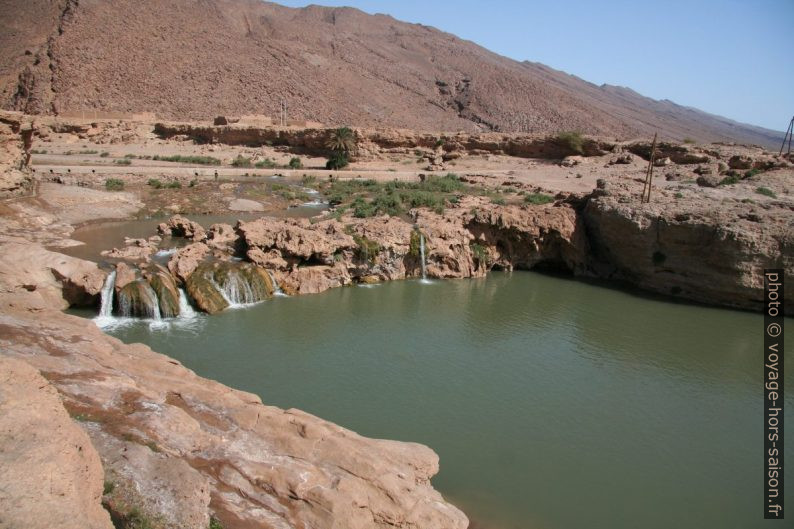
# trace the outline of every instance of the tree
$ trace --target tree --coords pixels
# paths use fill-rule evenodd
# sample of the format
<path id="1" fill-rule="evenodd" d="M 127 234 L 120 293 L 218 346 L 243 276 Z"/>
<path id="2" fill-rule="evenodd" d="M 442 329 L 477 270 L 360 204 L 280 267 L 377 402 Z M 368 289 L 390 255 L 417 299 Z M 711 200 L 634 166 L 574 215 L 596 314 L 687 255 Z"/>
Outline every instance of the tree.
<path id="1" fill-rule="evenodd" d="M 356 144 L 356 139 L 354 131 L 348 127 L 342 127 L 334 130 L 326 144 L 329 149 L 335 152 L 349 153 L 355 150 Z"/>

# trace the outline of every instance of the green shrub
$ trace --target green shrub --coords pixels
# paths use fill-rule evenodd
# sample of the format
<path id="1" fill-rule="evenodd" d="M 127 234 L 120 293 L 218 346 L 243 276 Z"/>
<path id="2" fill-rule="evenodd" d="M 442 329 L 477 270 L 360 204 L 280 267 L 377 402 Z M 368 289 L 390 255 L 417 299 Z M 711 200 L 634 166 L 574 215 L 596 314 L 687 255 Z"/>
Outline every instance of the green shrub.
<path id="1" fill-rule="evenodd" d="M 100 158 L 101 157 L 105 158 L 110 156 L 110 153 L 106 151 L 100 154 Z"/>
<path id="2" fill-rule="evenodd" d="M 242 155 L 238 155 L 233 161 L 232 159 L 231 165 L 235 167 L 241 167 L 245 168 L 252 167 L 252 163 L 251 158 L 243 157 Z"/>
<path id="3" fill-rule="evenodd" d="M 126 158 L 121 158 L 123 159 L 115 159 L 113 163 L 120 165 L 131 165 L 131 160 Z"/>
<path id="4" fill-rule="evenodd" d="M 269 158 L 265 158 L 267 159 L 261 160 L 259 161 L 254 164 L 256 168 L 276 168 L 277 166 L 276 162 Z"/>
<path id="5" fill-rule="evenodd" d="M 189 187 L 194 187 L 199 184 L 197 179 L 194 179 L 189 182 Z"/>
<path id="6" fill-rule="evenodd" d="M 151 159 L 158 161 L 185 163 L 204 165 L 221 165 L 221 160 L 210 156 L 193 156 L 173 155 L 163 156 L 155 155 Z"/>
<path id="7" fill-rule="evenodd" d="M 292 169 L 298 169 L 303 168 L 301 159 L 297 157 L 292 157 L 289 162 L 288 166 Z"/>
<path id="8" fill-rule="evenodd" d="M 344 151 L 335 151 L 330 155 L 326 165 L 326 169 L 333 170 L 337 170 L 341 169 L 345 167 L 349 164 L 349 159 L 348 154 Z"/>
<path id="9" fill-rule="evenodd" d="M 109 494 L 113 492 L 115 488 L 115 483 L 111 481 L 107 480 L 105 480 L 103 486 L 103 495 L 105 495 Z"/>
<path id="10" fill-rule="evenodd" d="M 756 193 L 773 198 L 777 198 L 777 196 L 775 192 L 768 188 L 764 187 L 759 187 L 757 188 L 756 189 Z"/>
<path id="11" fill-rule="evenodd" d="M 683 143 L 688 144 L 693 144 L 697 142 L 692 138 L 688 137 L 687 137 L 686 136 L 683 140 Z"/>
<path id="12" fill-rule="evenodd" d="M 164 187 L 164 184 L 158 179 L 154 178 L 150 178 L 147 183 L 150 186 L 156 189 L 160 189 Z"/>
<path id="13" fill-rule="evenodd" d="M 210 520 L 209 524 L 208 529 L 224 529 L 220 521 L 214 517 L 211 517 Z"/>
<path id="14" fill-rule="evenodd" d="M 96 150 L 82 150 L 77 153 L 79 154 L 86 155 L 90 155 L 97 154 L 100 152 Z"/>
<path id="15" fill-rule="evenodd" d="M 491 199 L 491 203 L 497 205 L 506 205 L 506 200 L 502 197 L 492 197 Z"/>
<path id="16" fill-rule="evenodd" d="M 380 247 L 378 243 L 363 236 L 355 235 L 353 237 L 357 247 L 354 253 L 357 258 L 370 264 L 374 264 L 380 251 Z"/>
<path id="17" fill-rule="evenodd" d="M 524 202 L 529 204 L 536 205 L 541 205 L 550 203 L 555 201 L 553 197 L 545 194 L 539 193 L 533 193 L 524 195 Z"/>
<path id="18" fill-rule="evenodd" d="M 476 242 L 471 242 L 470 246 L 474 259 L 480 264 L 486 266 L 490 263 L 490 255 L 487 248 L 483 245 Z"/>
<path id="19" fill-rule="evenodd" d="M 108 191 L 120 191 L 124 189 L 124 184 L 123 180 L 118 179 L 114 178 L 108 178 L 105 182 L 105 186 Z"/>
<path id="20" fill-rule="evenodd" d="M 171 189 L 181 189 L 182 187 L 181 183 L 177 180 L 175 180 L 170 182 L 164 187 Z"/>
<path id="21" fill-rule="evenodd" d="M 683 198 L 683 194 L 680 192 L 675 193 L 675 198 L 679 199 Z"/>
<path id="22" fill-rule="evenodd" d="M 134 154 L 126 154 L 125 153 L 124 158 L 133 159 L 138 158 L 138 156 Z"/>
<path id="23" fill-rule="evenodd" d="M 315 186 L 317 180 L 316 176 L 304 174 L 302 177 L 301 181 L 303 186 L 306 187 L 311 187 Z"/>
<path id="24" fill-rule="evenodd" d="M 750 170 L 749 170 L 744 174 L 745 178 L 749 178 L 763 172 L 761 169 L 755 168 Z"/>
<path id="25" fill-rule="evenodd" d="M 734 175 L 729 175 L 722 179 L 722 180 L 717 184 L 721 186 L 726 185 L 732 185 L 738 183 L 740 179 L 738 176 Z"/>
<path id="26" fill-rule="evenodd" d="M 584 139 L 581 133 L 576 131 L 565 131 L 559 133 L 556 138 L 558 143 L 571 154 L 584 154 Z"/>

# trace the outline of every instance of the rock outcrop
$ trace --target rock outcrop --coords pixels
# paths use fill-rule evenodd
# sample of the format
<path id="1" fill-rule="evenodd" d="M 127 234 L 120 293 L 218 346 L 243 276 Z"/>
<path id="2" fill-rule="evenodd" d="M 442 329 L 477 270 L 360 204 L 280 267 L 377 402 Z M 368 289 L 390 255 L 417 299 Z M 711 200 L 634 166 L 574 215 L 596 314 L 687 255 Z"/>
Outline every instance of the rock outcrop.
<path id="1" fill-rule="evenodd" d="M 783 203 L 753 206 L 737 201 L 721 203 L 717 208 L 713 202 L 701 200 L 685 201 L 659 197 L 651 204 L 626 203 L 616 196 L 601 196 L 589 201 L 583 213 L 592 251 L 592 273 L 600 277 L 622 281 L 642 289 L 705 303 L 760 311 L 763 305 L 763 268 L 784 268 L 786 281 L 794 281 L 794 232 L 790 207 Z M 788 291 L 786 297 L 787 314 L 794 313 L 794 292 Z"/>
<path id="2" fill-rule="evenodd" d="M 103 471 L 99 456 L 85 431 L 74 422 L 64 408 L 56 388 L 33 367 L 22 360 L 0 353 L 0 469 L 3 477 L 0 486 L 0 523 L 3 527 L 16 528 L 113 529 L 112 520 L 100 504 L 103 491 Z M 1 341 L 9 341 L 11 329 L 4 325 Z"/>
<path id="3" fill-rule="evenodd" d="M 29 166 L 33 129 L 30 117 L 14 112 L 0 111 L 0 198 L 6 198 L 26 193 L 31 189 L 34 180 L 32 171 Z"/>

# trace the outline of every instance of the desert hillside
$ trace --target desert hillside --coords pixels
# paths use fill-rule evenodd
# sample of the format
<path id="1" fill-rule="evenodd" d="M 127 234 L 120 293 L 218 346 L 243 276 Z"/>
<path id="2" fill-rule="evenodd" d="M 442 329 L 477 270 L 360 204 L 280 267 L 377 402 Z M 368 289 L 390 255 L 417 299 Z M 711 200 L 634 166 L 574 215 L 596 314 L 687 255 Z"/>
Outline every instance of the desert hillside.
<path id="1" fill-rule="evenodd" d="M 542 132 L 573 130 L 623 138 L 647 136 L 657 130 L 668 139 L 725 140 L 773 146 L 780 134 L 675 104 L 646 98 L 627 88 L 593 84 L 538 63 L 514 61 L 432 27 L 401 22 L 387 15 L 370 15 L 351 8 L 310 7 L 295 9 L 256 0 L 180 0 L 142 3 L 132 0 L 0 0 L 0 101 L 3 107 L 33 113 L 60 113 L 87 110 L 115 112 L 153 112 L 165 119 L 206 119 L 217 115 L 278 114 L 281 98 L 288 100 L 289 118 L 372 127 L 400 127 L 420 130 Z"/>

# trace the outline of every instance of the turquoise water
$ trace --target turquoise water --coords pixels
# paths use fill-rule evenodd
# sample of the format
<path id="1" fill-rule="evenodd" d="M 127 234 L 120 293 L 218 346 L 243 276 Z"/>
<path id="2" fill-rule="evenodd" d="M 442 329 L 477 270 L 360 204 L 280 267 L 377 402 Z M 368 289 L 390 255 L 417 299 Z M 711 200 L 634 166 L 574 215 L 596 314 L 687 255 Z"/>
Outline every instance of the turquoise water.
<path id="1" fill-rule="evenodd" d="M 268 404 L 299 408 L 369 436 L 423 442 L 440 454 L 441 472 L 432 480 L 437 488 L 482 527 L 503 529 L 646 528 L 746 528 L 784 526 L 762 520 L 762 319 L 761 315 L 661 301 L 572 280 L 526 272 L 491 275 L 485 279 L 432 282 L 400 281 L 370 287 L 339 288 L 318 295 L 273 299 L 255 306 L 158 328 L 140 322 L 109 331 L 126 342 L 144 342 L 184 363 L 199 374 L 257 394 Z M 786 503 L 794 509 L 794 494 L 789 486 Z M 790 425 L 794 399 L 786 398 Z M 789 367 L 788 388 L 794 384 Z"/>

